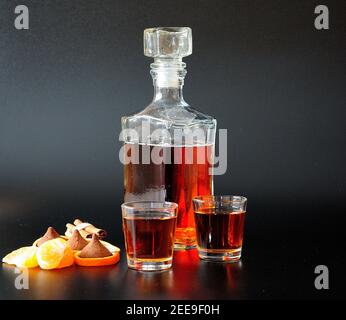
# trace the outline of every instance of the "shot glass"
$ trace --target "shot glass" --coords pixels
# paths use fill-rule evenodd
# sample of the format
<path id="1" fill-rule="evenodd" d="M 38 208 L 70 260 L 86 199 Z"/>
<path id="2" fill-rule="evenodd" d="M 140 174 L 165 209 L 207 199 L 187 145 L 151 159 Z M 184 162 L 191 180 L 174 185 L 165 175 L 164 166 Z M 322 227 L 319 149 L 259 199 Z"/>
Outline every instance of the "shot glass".
<path id="1" fill-rule="evenodd" d="M 176 203 L 155 201 L 140 201 L 136 202 L 129 202 L 122 204 L 122 219 L 126 250 L 128 267 L 140 271 L 155 271 L 169 269 L 172 265 L 172 260 L 174 247 L 176 222 L 178 205 Z"/>
<path id="2" fill-rule="evenodd" d="M 245 217 L 247 201 L 246 197 L 238 196 L 232 196 L 227 195 L 223 196 L 199 196 L 194 198 L 193 201 L 196 229 L 197 243 L 199 258 L 211 261 L 236 262 L 241 258 Z"/>

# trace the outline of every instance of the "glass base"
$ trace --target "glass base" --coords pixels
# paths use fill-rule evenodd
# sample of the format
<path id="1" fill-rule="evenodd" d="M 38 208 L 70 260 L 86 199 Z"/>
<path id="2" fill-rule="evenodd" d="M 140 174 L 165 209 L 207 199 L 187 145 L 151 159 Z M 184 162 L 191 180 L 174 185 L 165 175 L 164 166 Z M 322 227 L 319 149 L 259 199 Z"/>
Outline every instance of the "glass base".
<path id="1" fill-rule="evenodd" d="M 172 264 L 172 258 L 164 259 L 151 260 L 147 259 L 135 259 L 127 258 L 127 263 L 129 268 L 134 269 L 138 271 L 158 271 L 165 270 L 171 268 Z"/>
<path id="2" fill-rule="evenodd" d="M 218 262 L 236 262 L 240 260 L 241 256 L 241 248 L 237 249 L 222 250 L 214 249 L 206 249 L 198 248 L 198 253 L 200 258 L 204 260 Z"/>
<path id="3" fill-rule="evenodd" d="M 179 243 L 175 243 L 174 246 L 174 250 L 188 250 L 195 249 L 197 246 L 194 244 L 187 244 Z"/>

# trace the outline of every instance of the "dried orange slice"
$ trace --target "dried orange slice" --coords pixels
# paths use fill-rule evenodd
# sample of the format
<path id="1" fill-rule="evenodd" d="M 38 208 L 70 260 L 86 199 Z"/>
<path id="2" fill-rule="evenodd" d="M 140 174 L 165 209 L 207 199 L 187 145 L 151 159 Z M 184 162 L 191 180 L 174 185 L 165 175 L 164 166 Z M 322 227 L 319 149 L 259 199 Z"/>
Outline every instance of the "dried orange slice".
<path id="1" fill-rule="evenodd" d="M 120 251 L 117 251 L 111 254 L 113 255 L 111 256 L 99 258 L 83 258 L 79 257 L 79 255 L 80 251 L 76 253 L 75 252 L 74 258 L 75 264 L 79 265 L 80 266 L 107 266 L 115 264 L 120 260 Z"/>
<path id="2" fill-rule="evenodd" d="M 2 262 L 20 267 L 29 268 L 33 268 L 38 266 L 38 262 L 36 256 L 37 247 L 31 246 L 29 247 L 23 247 L 11 252 L 2 259 Z"/>
<path id="3" fill-rule="evenodd" d="M 73 251 L 69 246 L 66 240 L 59 238 L 49 240 L 42 244 L 37 250 L 37 259 L 39 266 L 43 269 L 55 269 L 62 268 L 70 266 L 74 263 Z"/>

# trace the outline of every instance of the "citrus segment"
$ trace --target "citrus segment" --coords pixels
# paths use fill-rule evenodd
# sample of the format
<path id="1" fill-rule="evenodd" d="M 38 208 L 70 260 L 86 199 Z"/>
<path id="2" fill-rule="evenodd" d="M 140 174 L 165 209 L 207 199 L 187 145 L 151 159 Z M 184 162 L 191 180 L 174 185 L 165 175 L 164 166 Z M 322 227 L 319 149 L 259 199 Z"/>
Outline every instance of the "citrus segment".
<path id="1" fill-rule="evenodd" d="M 36 258 L 36 254 L 37 248 L 33 246 L 29 246 L 31 247 L 23 247 L 11 252 L 2 259 L 2 262 L 13 265 L 16 265 L 17 267 L 32 268 L 37 267 L 38 263 Z"/>
<path id="2" fill-rule="evenodd" d="M 39 266 L 43 269 L 52 269 L 61 268 L 69 266 L 73 264 L 73 254 L 72 249 L 68 246 L 67 241 L 60 238 L 49 240 L 42 244 L 37 250 L 37 259 Z"/>

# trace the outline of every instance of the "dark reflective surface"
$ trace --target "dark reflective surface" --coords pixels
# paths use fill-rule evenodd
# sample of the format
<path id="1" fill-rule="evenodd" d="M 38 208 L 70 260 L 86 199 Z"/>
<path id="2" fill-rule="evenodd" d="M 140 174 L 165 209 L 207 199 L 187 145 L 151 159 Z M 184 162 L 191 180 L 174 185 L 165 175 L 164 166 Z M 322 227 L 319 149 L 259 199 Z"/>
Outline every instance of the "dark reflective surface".
<path id="1" fill-rule="evenodd" d="M 245 223 L 245 232 L 242 261 L 235 263 L 212 263 L 199 260 L 196 250 L 184 251 L 175 251 L 172 270 L 157 272 L 138 272 L 127 268 L 122 236 L 119 199 L 113 203 L 112 197 L 104 197 L 98 201 L 98 197 L 86 198 L 82 201 L 48 194 L 25 196 L 18 193 L 4 196 L 0 200 L 0 253 L 1 257 L 12 250 L 30 244 L 44 232 L 48 225 L 52 225 L 62 234 L 65 230 L 65 224 L 78 216 L 107 229 L 109 234 L 107 240 L 121 248 L 122 254 L 120 262 L 116 266 L 94 268 L 74 267 L 53 271 L 34 269 L 29 270 L 29 290 L 17 290 L 14 285 L 17 275 L 14 267 L 2 265 L 0 272 L 0 299 L 277 299 L 301 299 L 342 297 L 346 286 L 344 274 L 345 258 L 345 246 L 342 219 L 343 206 L 337 204 L 325 215 L 325 205 L 317 206 L 301 206 L 298 210 L 295 203 L 264 205 L 254 198 L 250 205 Z M 327 265 L 330 270 L 330 291 L 317 291 L 314 286 L 314 268 L 321 263 Z M 97 207 L 99 214 L 94 214 Z"/>
<path id="2" fill-rule="evenodd" d="M 89 299 L 189 299 L 227 298 L 242 297 L 241 289 L 244 285 L 244 275 L 242 271 L 242 262 L 231 264 L 213 264 L 202 262 L 198 258 L 196 250 L 176 252 L 174 256 L 174 267 L 170 270 L 158 272 L 139 272 L 127 268 L 124 256 L 120 264 L 112 267 L 89 268 L 81 267 L 74 267 L 58 270 L 41 270 L 37 268 L 28 270 L 29 278 L 29 290 L 17 290 L 14 285 L 17 274 L 14 266 L 3 265 L 1 273 L 2 277 L 2 298 L 35 299 L 72 299 L 76 298 Z"/>

